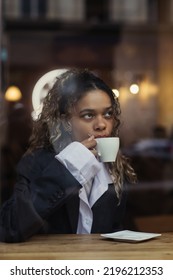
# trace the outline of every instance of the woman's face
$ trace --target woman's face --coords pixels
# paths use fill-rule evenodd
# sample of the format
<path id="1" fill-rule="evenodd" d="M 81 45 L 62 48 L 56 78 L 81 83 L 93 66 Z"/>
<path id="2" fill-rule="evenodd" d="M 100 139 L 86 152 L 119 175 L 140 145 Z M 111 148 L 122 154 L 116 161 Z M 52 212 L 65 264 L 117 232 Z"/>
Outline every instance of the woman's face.
<path id="1" fill-rule="evenodd" d="M 74 107 L 70 118 L 69 120 L 71 124 L 72 130 L 72 137 L 73 141 L 81 142 L 88 138 L 92 135 L 96 138 L 101 137 L 107 137 L 111 135 L 114 121 L 112 103 L 111 105 L 111 100 L 107 93 L 101 90 L 97 89 L 88 92 L 84 97 L 80 99 Z"/>

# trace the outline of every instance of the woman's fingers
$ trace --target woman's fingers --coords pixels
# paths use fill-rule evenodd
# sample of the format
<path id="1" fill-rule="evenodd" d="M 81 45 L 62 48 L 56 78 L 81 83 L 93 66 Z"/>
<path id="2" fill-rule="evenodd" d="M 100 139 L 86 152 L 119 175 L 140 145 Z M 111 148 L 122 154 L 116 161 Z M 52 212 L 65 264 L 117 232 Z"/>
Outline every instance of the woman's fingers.
<path id="1" fill-rule="evenodd" d="M 90 136 L 89 138 L 83 141 L 82 142 L 83 145 L 87 148 L 96 156 L 97 156 L 97 152 L 96 147 L 97 143 L 94 137 L 95 136 Z"/>

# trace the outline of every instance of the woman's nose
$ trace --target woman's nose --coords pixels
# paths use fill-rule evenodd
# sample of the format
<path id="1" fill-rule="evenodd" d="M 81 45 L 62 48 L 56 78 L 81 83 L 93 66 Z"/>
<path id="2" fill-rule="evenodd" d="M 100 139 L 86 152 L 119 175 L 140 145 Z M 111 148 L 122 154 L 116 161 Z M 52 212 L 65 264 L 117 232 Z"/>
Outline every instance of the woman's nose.
<path id="1" fill-rule="evenodd" d="M 95 120 L 94 129 L 97 130 L 104 130 L 106 127 L 106 123 L 105 119 L 101 116 L 98 116 Z"/>

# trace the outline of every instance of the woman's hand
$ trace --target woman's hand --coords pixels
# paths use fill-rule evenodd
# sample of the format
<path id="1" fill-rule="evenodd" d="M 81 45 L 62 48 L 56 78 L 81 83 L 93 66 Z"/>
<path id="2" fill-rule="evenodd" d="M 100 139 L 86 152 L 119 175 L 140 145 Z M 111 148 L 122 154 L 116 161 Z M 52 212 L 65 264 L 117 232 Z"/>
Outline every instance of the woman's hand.
<path id="1" fill-rule="evenodd" d="M 98 154 L 96 148 L 97 143 L 94 137 L 95 136 L 90 136 L 89 138 L 81 142 L 86 148 L 88 148 L 97 158 Z"/>

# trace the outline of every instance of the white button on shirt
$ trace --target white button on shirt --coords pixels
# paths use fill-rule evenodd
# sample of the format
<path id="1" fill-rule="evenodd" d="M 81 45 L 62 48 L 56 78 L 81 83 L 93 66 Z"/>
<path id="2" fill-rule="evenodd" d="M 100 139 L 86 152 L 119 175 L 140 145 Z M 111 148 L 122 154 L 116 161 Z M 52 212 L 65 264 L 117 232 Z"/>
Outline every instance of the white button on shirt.
<path id="1" fill-rule="evenodd" d="M 78 234 L 87 234 L 91 232 L 92 225 L 93 221 L 93 214 L 91 209 L 94 204 L 102 195 L 108 188 L 108 184 L 113 182 L 112 181 L 111 177 L 104 164 L 98 161 L 94 155 L 83 145 L 79 142 L 73 142 L 57 155 L 54 157 L 57 159 L 63 164 L 76 179 L 83 187 L 79 192 L 80 203 L 78 224 L 77 231 Z"/>

